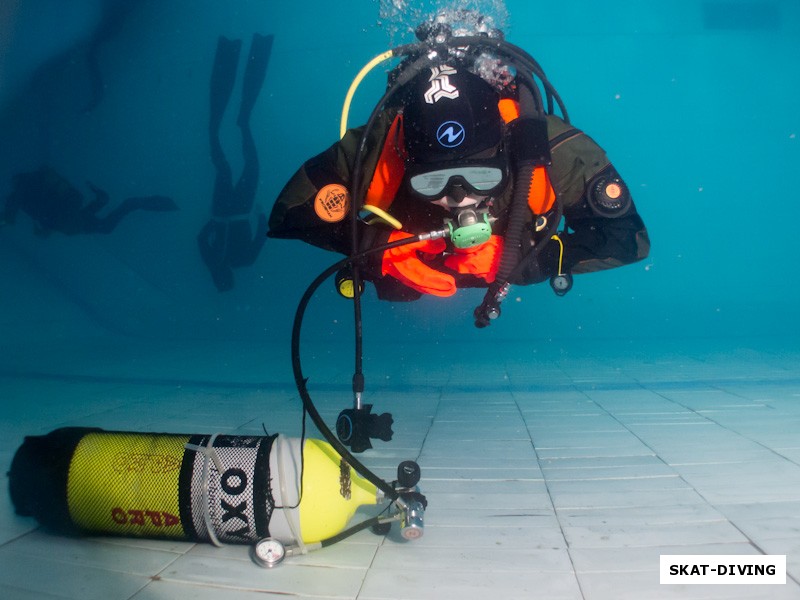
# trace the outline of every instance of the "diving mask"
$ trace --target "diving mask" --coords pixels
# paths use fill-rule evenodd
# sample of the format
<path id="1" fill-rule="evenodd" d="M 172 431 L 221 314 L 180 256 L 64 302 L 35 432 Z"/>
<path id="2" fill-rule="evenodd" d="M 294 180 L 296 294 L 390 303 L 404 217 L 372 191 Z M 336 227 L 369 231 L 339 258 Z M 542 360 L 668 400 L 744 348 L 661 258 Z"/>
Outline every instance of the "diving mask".
<path id="1" fill-rule="evenodd" d="M 414 194 L 428 200 L 435 200 L 449 194 L 453 186 L 458 185 L 468 193 L 480 196 L 492 196 L 500 192 L 506 183 L 506 174 L 505 163 L 501 161 L 484 161 L 479 162 L 462 164 L 456 166 L 445 166 L 438 168 L 433 168 L 429 166 L 425 169 L 409 167 L 409 187 Z"/>

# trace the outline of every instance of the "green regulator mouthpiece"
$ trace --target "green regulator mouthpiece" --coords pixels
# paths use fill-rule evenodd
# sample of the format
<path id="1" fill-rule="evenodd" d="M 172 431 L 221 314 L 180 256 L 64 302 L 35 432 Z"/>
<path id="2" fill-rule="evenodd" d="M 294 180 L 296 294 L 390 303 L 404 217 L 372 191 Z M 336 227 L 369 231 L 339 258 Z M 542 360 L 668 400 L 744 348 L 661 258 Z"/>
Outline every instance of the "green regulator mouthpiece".
<path id="1" fill-rule="evenodd" d="M 452 243 L 456 248 L 463 249 L 469 248 L 480 245 L 486 242 L 490 239 L 492 232 L 488 213 L 484 212 L 479 215 L 476 211 L 469 209 L 460 212 L 457 216 L 455 221 L 449 221 L 448 226 Z"/>

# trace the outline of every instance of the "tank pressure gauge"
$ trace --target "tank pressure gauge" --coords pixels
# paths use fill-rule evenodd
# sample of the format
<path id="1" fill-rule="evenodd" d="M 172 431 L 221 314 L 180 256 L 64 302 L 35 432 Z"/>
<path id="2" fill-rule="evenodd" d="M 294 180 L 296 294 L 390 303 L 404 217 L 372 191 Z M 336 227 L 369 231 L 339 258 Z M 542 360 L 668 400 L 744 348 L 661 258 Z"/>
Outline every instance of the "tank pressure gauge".
<path id="1" fill-rule="evenodd" d="M 271 538 L 263 538 L 255 543 L 251 548 L 251 557 L 255 563 L 264 568 L 271 568 L 276 566 L 282 562 L 286 555 L 286 550 L 283 544 L 279 540 Z"/>
<path id="2" fill-rule="evenodd" d="M 551 277 L 550 284 L 554 292 L 559 296 L 563 296 L 572 289 L 573 281 L 571 274 L 567 273 L 562 273 Z"/>

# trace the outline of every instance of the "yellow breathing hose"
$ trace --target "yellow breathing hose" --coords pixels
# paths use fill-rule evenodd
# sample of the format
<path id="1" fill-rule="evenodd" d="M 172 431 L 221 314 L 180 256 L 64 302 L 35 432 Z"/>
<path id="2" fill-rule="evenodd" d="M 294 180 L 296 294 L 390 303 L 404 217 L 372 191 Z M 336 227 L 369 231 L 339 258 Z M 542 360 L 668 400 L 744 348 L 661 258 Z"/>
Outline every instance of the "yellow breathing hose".
<path id="1" fill-rule="evenodd" d="M 364 204 L 361 210 L 371 213 L 397 230 L 402 230 L 402 223 L 391 215 L 386 211 L 376 206 L 368 204 Z"/>
<path id="2" fill-rule="evenodd" d="M 354 79 L 351 84 L 346 95 L 343 107 L 340 126 L 340 139 L 343 138 L 347 130 L 347 126 L 348 116 L 352 99 L 357 89 L 361 82 L 372 69 L 377 65 L 394 56 L 393 50 L 388 50 L 369 61 L 360 71 Z"/>
<path id="3" fill-rule="evenodd" d="M 351 104 L 356 91 L 361 82 L 374 67 L 395 56 L 393 50 L 388 50 L 369 61 L 359 72 L 351 83 L 347 92 L 343 106 L 340 125 L 340 140 L 346 134 L 348 118 Z M 402 229 L 402 225 L 399 221 L 383 210 L 378 207 L 367 204 L 361 208 L 373 214 L 398 230 Z"/>
<path id="4" fill-rule="evenodd" d="M 558 235 L 552 235 L 550 239 L 555 240 L 558 242 L 560 248 L 559 252 L 558 269 L 558 275 L 562 275 L 564 274 L 562 270 L 563 266 L 564 245 L 563 242 Z"/>

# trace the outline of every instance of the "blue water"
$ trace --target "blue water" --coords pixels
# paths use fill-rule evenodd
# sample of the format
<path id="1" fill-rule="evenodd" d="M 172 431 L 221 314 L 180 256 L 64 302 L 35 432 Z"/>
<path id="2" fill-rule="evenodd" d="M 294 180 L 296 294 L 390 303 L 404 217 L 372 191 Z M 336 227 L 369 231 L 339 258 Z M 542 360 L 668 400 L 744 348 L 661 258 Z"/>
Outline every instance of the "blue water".
<path id="1" fill-rule="evenodd" d="M 0 75 L 0 196 L 8 193 L 11 174 L 49 163 L 87 194 L 86 179 L 109 191 L 112 199 L 157 193 L 175 198 L 181 211 L 162 215 L 135 213 L 110 236 L 36 237 L 26 216 L 0 230 L 0 326 L 6 347 L 110 333 L 150 340 L 288 340 L 293 309 L 307 284 L 338 257 L 294 241 L 268 240 L 254 266 L 237 270 L 234 291 L 217 293 L 198 254 L 195 238 L 208 216 L 213 178 L 206 131 L 209 75 L 218 34 L 248 41 L 254 32 L 275 34 L 275 45 L 252 123 L 262 167 L 257 203 L 268 212 L 279 189 L 304 160 L 336 141 L 343 95 L 361 66 L 389 46 L 411 41 L 409 14 L 424 14 L 430 4 L 362 0 L 340 10 L 335 3 L 307 0 L 302 18 L 291 3 L 251 0 L 139 1 L 125 13 L 97 50 L 103 84 L 101 100 L 87 113 L 92 81 L 86 67 L 87 43 L 118 3 L 84 0 L 64 8 L 60 2 L 4 3 Z M 681 339 L 754 336 L 793 340 L 800 331 L 795 225 L 800 217 L 794 182 L 800 151 L 797 104 L 800 76 L 795 64 L 800 48 L 800 6 L 789 0 L 730 2 L 683 0 L 663 4 L 610 1 L 602 4 L 573 0 L 545 3 L 510 0 L 487 5 L 504 24 L 508 39 L 536 56 L 567 104 L 573 122 L 602 145 L 629 184 L 652 239 L 652 254 L 646 261 L 620 269 L 578 277 L 570 295 L 558 299 L 546 285 L 513 289 L 502 318 L 487 330 L 475 331 L 470 313 L 482 294 L 466 292 L 449 300 L 431 299 L 408 305 L 381 304 L 368 292 L 365 304 L 365 339 L 424 342 L 441 338 L 475 345 L 506 340 Z M 351 308 L 326 285 L 309 308 L 306 335 L 350 348 Z M 361 85 L 351 112 L 351 125 L 364 120 L 381 91 L 385 71 L 378 69 Z M 235 171 L 241 167 L 234 94 L 221 133 Z"/>

